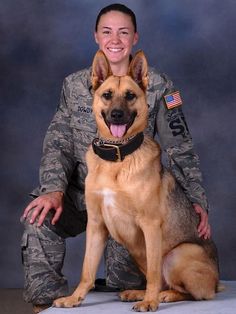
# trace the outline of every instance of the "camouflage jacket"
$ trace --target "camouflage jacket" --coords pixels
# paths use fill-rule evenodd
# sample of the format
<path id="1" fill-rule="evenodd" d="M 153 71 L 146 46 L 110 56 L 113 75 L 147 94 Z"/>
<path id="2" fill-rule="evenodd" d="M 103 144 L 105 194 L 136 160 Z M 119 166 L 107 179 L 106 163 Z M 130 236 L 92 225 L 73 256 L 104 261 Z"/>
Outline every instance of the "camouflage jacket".
<path id="1" fill-rule="evenodd" d="M 87 68 L 70 75 L 64 80 L 59 105 L 46 134 L 43 147 L 43 155 L 41 160 L 40 173 L 40 186 L 31 193 L 35 196 L 55 191 L 61 191 L 69 193 L 69 196 L 73 199 L 78 210 L 85 210 L 84 197 L 84 183 L 87 170 L 85 162 L 85 154 L 88 146 L 96 135 L 96 125 L 92 110 L 91 68 Z M 206 210 L 208 210 L 208 204 L 204 189 L 202 185 L 202 177 L 199 168 L 199 158 L 195 153 L 193 147 L 192 139 L 187 126 L 181 106 L 172 109 L 168 109 L 165 103 L 163 96 L 172 93 L 175 89 L 172 82 L 164 75 L 158 73 L 154 68 L 149 68 L 149 83 L 147 91 L 147 100 L 149 108 L 149 122 L 146 132 L 153 137 L 158 136 L 161 147 L 166 153 L 170 169 L 192 203 L 198 203 Z"/>

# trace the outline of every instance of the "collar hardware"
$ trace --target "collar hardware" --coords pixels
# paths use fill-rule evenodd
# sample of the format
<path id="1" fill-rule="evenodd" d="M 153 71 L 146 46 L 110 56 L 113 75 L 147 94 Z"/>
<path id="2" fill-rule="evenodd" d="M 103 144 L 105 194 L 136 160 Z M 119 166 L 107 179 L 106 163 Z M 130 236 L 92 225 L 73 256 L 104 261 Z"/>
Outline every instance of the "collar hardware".
<path id="1" fill-rule="evenodd" d="M 103 145 L 106 147 L 111 147 L 116 149 L 116 153 L 117 159 L 116 161 L 121 162 L 122 160 L 121 156 L 120 147 L 117 145 L 112 144 L 108 144 L 104 143 Z"/>
<path id="2" fill-rule="evenodd" d="M 143 132 L 141 132 L 136 135 L 129 140 L 122 144 L 122 143 L 117 144 L 109 142 L 104 142 L 106 141 L 99 139 L 101 138 L 95 138 L 92 143 L 93 150 L 95 154 L 96 154 L 101 158 L 108 161 L 119 162 L 121 162 L 128 155 L 132 153 L 140 147 L 143 142 L 144 138 L 144 136 Z"/>

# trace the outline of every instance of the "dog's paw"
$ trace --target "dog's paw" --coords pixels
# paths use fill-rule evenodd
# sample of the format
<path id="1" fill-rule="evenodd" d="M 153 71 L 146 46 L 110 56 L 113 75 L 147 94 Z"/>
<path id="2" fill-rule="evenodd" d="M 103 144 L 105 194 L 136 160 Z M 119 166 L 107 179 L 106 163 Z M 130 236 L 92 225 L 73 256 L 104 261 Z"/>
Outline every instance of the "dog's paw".
<path id="1" fill-rule="evenodd" d="M 53 305 L 53 307 L 64 308 L 70 308 L 77 307 L 82 303 L 82 299 L 74 296 L 67 296 L 69 297 L 64 297 L 54 300 Z"/>
<path id="2" fill-rule="evenodd" d="M 137 303 L 133 306 L 133 310 L 137 312 L 146 312 L 151 311 L 153 312 L 157 310 L 159 305 L 159 302 L 157 301 L 142 301 Z"/>
<path id="3" fill-rule="evenodd" d="M 175 290 L 164 290 L 159 293 L 159 302 L 164 303 L 175 302 L 189 300 L 193 300 L 193 297 L 189 294 L 179 292 Z"/>
<path id="4" fill-rule="evenodd" d="M 163 291 L 159 293 L 159 302 L 164 303 L 174 302 L 175 300 L 175 294 L 171 293 L 173 292 L 171 291 L 166 290 L 168 291 Z"/>
<path id="5" fill-rule="evenodd" d="M 145 294 L 145 290 L 125 290 L 119 294 L 120 300 L 123 302 L 130 302 L 139 301 L 143 300 Z"/>

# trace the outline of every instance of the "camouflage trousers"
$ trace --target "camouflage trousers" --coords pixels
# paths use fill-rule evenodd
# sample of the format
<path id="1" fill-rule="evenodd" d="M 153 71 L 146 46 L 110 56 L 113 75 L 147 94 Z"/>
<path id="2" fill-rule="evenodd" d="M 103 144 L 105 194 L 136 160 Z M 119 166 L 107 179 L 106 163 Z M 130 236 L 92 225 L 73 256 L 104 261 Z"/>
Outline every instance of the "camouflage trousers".
<path id="1" fill-rule="evenodd" d="M 78 211 L 75 207 L 70 199 L 65 198 L 64 208 L 63 213 L 58 223 L 54 226 L 51 225 L 51 219 L 50 214 L 45 220 L 41 227 L 37 227 L 36 224 L 30 224 L 28 219 L 23 222 L 25 228 L 22 239 L 22 258 L 24 270 L 24 277 L 25 281 L 24 288 L 24 301 L 36 304 L 51 304 L 54 299 L 68 294 L 68 284 L 67 279 L 62 275 L 62 270 L 65 254 L 66 242 L 66 238 L 70 236 L 74 236 L 86 230 L 87 216 L 86 211 Z M 127 250 L 112 239 L 112 238 L 108 238 L 105 254 L 105 264 L 106 282 L 108 286 L 120 289 L 142 289 L 145 285 L 145 277 L 139 270 Z"/>

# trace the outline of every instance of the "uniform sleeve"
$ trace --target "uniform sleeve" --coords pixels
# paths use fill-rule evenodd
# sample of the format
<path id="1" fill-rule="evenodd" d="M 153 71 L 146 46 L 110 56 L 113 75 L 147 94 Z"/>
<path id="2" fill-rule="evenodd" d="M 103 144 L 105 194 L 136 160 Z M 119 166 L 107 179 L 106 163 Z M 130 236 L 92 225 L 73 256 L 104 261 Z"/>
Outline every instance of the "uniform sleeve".
<path id="1" fill-rule="evenodd" d="M 46 134 L 43 145 L 43 153 L 40 166 L 40 182 L 39 193 L 43 194 L 55 191 L 60 191 L 65 192 L 70 178 L 73 172 L 75 166 L 74 149 L 72 131 L 70 125 L 70 112 L 68 108 L 68 103 L 70 92 L 69 84 L 65 78 L 62 89 L 61 94 L 60 102 L 56 112 Z"/>
<path id="2" fill-rule="evenodd" d="M 208 212 L 209 207 L 205 191 L 202 184 L 202 176 L 199 165 L 199 157 L 194 151 L 192 139 L 182 110 L 182 105 L 171 109 L 168 109 L 164 99 L 164 96 L 168 95 L 176 91 L 171 81 L 166 78 L 166 88 L 163 96 L 160 100 L 159 109 L 156 122 L 157 124 L 157 130 L 160 142 L 162 148 L 167 154 L 170 169 L 178 182 L 182 187 L 190 201 L 198 204 Z"/>

